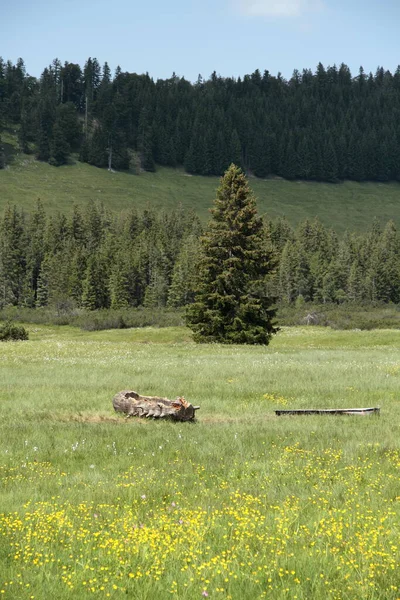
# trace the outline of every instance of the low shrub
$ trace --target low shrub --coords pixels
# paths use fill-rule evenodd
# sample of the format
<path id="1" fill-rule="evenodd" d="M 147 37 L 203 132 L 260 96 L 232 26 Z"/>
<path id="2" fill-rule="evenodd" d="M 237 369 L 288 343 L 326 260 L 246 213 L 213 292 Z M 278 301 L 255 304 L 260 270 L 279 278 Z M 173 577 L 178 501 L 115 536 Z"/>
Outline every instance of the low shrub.
<path id="1" fill-rule="evenodd" d="M 29 336 L 27 331 L 23 326 L 14 324 L 10 321 L 6 321 L 0 328 L 0 341 L 15 341 L 28 340 Z"/>
<path id="2" fill-rule="evenodd" d="M 158 309 L 136 308 L 137 309 L 113 310 L 109 309 L 96 311 L 86 312 L 76 318 L 72 324 L 78 326 L 82 329 L 90 331 L 109 329 L 117 329 L 136 328 L 152 326 L 157 327 L 163 327 L 180 326 L 184 324 L 183 311 L 162 308 Z"/>
<path id="3" fill-rule="evenodd" d="M 327 326 L 333 329 L 341 330 L 358 329 L 362 330 L 381 329 L 400 329 L 400 314 L 398 305 L 390 304 L 358 304 L 354 303 L 332 304 L 327 304 L 306 303 L 299 306 L 294 305 L 286 306 L 282 306 L 278 308 L 277 321 L 279 325 L 290 326 L 312 325 Z"/>
<path id="4" fill-rule="evenodd" d="M 136 328 L 149 326 L 158 327 L 171 327 L 184 325 L 184 311 L 179 309 L 157 308 L 146 308 L 106 309 L 94 311 L 88 311 L 81 309 L 75 309 L 68 311 L 61 311 L 56 307 L 35 308 L 17 307 L 6 307 L 0 311 L 0 320 L 10 320 L 28 323 L 55 325 L 66 325 L 75 326 L 87 331 L 114 329 Z"/>

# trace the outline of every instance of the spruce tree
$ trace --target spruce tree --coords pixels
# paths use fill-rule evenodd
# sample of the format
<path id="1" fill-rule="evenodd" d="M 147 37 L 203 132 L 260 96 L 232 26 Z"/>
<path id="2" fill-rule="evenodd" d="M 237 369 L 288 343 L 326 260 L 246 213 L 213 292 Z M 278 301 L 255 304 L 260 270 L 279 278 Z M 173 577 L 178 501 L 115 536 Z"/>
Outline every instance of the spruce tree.
<path id="1" fill-rule="evenodd" d="M 217 196 L 212 212 L 213 218 L 205 235 L 202 239 L 202 254 L 199 267 L 199 276 L 195 303 L 189 307 L 187 314 L 187 322 L 194 332 L 194 341 L 205 342 L 268 344 L 273 334 L 278 331 L 273 322 L 276 310 L 271 307 L 271 299 L 266 296 L 266 279 L 274 267 L 272 253 L 268 247 L 262 220 L 257 215 L 256 203 L 245 176 L 240 168 L 232 164 L 226 172 L 217 191 Z"/>
<path id="2" fill-rule="evenodd" d="M 6 162 L 4 150 L 1 139 L 1 136 L 0 138 L 0 169 L 4 169 L 6 165 Z"/>
<path id="3" fill-rule="evenodd" d="M 25 234 L 23 213 L 18 211 L 17 206 L 11 207 L 9 204 L 5 209 L 3 218 L 0 222 L 0 307 L 10 305 L 17 305 L 21 299 L 25 276 L 26 268 L 26 238 Z"/>
<path id="4" fill-rule="evenodd" d="M 92 254 L 88 261 L 85 278 L 82 283 L 82 297 L 81 302 L 83 307 L 88 310 L 94 310 L 104 308 L 108 308 L 108 302 L 107 275 L 101 260 L 98 259 L 96 255 Z"/>
<path id="5" fill-rule="evenodd" d="M 195 279 L 195 275 L 197 268 L 198 246 L 198 239 L 195 235 L 190 234 L 183 240 L 181 248 L 174 265 L 171 280 L 171 284 L 169 288 L 167 306 L 172 307 L 181 307 L 193 302 L 194 298 Z"/>
<path id="6" fill-rule="evenodd" d="M 129 307 L 130 294 L 129 293 L 129 264 L 122 252 L 121 252 L 114 262 L 109 281 L 110 301 L 112 309 L 117 309 Z"/>
<path id="7" fill-rule="evenodd" d="M 69 145 L 64 136 L 63 130 L 57 122 L 53 129 L 53 137 L 51 145 L 51 155 L 49 161 L 50 164 L 54 166 L 60 166 L 66 164 L 70 150 Z"/>
<path id="8" fill-rule="evenodd" d="M 29 153 L 28 134 L 28 128 L 29 130 L 28 121 L 28 117 L 26 111 L 22 111 L 19 131 L 18 132 L 18 142 L 20 151 L 27 154 Z"/>

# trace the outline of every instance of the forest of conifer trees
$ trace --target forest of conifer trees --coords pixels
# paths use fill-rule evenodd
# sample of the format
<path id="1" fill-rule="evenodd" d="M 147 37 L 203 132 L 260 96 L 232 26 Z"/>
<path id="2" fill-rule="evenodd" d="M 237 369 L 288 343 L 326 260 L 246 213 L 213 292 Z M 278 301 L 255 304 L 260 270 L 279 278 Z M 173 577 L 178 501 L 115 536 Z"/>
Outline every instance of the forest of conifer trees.
<path id="1" fill-rule="evenodd" d="M 0 220 L 0 309 L 9 306 L 29 307 L 64 306 L 86 309 L 141 307 L 181 307 L 193 302 L 202 228 L 196 216 L 180 209 L 170 214 L 149 210 L 139 213 L 134 210 L 117 216 L 109 214 L 103 207 L 92 203 L 83 208 L 75 206 L 70 215 L 47 216 L 39 200 L 31 215 L 26 215 L 15 207 L 8 206 Z M 264 220 L 264 235 L 276 264 L 268 283 L 267 296 L 276 299 L 278 305 L 291 305 L 299 300 L 329 303 L 400 303 L 400 237 L 392 221 L 381 227 L 376 220 L 368 231 L 362 234 L 349 233 L 339 239 L 335 232 L 323 226 L 317 219 L 304 221 L 294 230 L 284 218 L 274 221 Z"/>
<path id="2" fill-rule="evenodd" d="M 154 170 L 157 164 L 171 166 L 183 165 L 190 174 L 221 175 L 232 161 L 260 178 L 272 175 L 284 178 L 335 182 L 343 179 L 381 181 L 400 180 L 400 67 L 393 73 L 378 67 L 376 74 L 365 74 L 362 67 L 354 77 L 346 65 L 324 67 L 320 62 L 314 73 L 309 69 L 294 72 L 289 80 L 260 71 L 237 78 L 221 77 L 214 72 L 207 81 L 200 76 L 194 84 L 174 74 L 170 79 L 154 81 L 149 75 L 124 72 L 119 68 L 112 74 L 106 62 L 102 68 L 95 58 L 89 58 L 83 66 L 55 59 L 43 72 L 39 79 L 28 75 L 22 58 L 16 64 L 0 59 L 0 125 L 12 125 L 18 131 L 20 151 L 34 153 L 38 159 L 56 166 L 67 162 L 71 153 L 79 156 L 80 160 L 96 166 L 120 169 Z M 0 168 L 5 166 L 5 155 L 0 150 Z"/>

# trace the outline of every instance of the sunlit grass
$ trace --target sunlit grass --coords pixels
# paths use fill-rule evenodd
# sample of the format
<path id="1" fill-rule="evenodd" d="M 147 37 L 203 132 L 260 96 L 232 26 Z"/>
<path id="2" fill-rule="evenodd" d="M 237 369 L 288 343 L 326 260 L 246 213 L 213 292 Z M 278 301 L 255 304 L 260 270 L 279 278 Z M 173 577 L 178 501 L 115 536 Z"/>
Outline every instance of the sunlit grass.
<path id="1" fill-rule="evenodd" d="M 16 153 L 7 169 L 0 171 L 0 214 L 7 203 L 15 204 L 26 211 L 32 211 L 39 197 L 47 212 L 54 214 L 58 212 L 69 213 L 74 203 L 85 205 L 90 201 L 100 202 L 112 211 L 118 212 L 135 207 L 142 210 L 149 206 L 159 209 L 172 210 L 180 205 L 187 209 L 192 209 L 205 221 L 209 219 L 209 209 L 212 205 L 219 182 L 219 177 L 188 176 L 182 169 L 158 168 L 156 173 L 144 173 L 137 175 L 126 172 L 113 173 L 80 162 L 56 168 L 35 160 L 33 156 Z M 285 215 L 293 226 L 307 218 L 319 217 L 326 226 L 332 227 L 339 233 L 349 230 L 366 230 L 375 217 L 384 223 L 391 219 L 400 225 L 400 184 L 392 182 L 387 184 L 346 182 L 339 184 L 331 184 L 311 182 L 287 181 L 277 178 L 262 180 L 251 177 L 250 184 L 258 200 L 259 212 L 273 218 Z M 8 131 L 3 134 L 4 141 L 16 146 L 16 135 Z"/>
<path id="2" fill-rule="evenodd" d="M 0 345 L 0 370 L 2 435 L 0 441 L 0 594 L 7 599 L 82 598 L 192 599 L 208 597 L 251 600 L 265 598 L 393 600 L 400 597 L 399 557 L 400 477 L 399 417 L 400 331 L 336 332 L 320 328 L 283 329 L 268 348 L 193 344 L 185 328 L 105 331 L 85 333 L 73 328 L 30 326 L 30 341 Z M 126 420 L 112 413 L 111 397 L 121 389 L 136 389 L 142 393 L 184 397 L 201 407 L 197 424 Z M 276 417 L 273 410 L 284 407 L 362 407 L 381 405 L 381 417 Z"/>

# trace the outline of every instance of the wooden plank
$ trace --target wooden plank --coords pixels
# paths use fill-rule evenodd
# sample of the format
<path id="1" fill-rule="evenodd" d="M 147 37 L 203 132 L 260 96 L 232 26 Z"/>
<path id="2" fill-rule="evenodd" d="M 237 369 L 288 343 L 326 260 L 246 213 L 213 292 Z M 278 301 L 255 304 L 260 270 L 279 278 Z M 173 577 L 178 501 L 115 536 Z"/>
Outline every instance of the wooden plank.
<path id="1" fill-rule="evenodd" d="M 374 407 L 370 408 L 359 408 L 337 409 L 302 409 L 276 410 L 275 413 L 277 416 L 294 415 L 359 415 L 363 415 L 380 414 L 380 407 Z"/>

